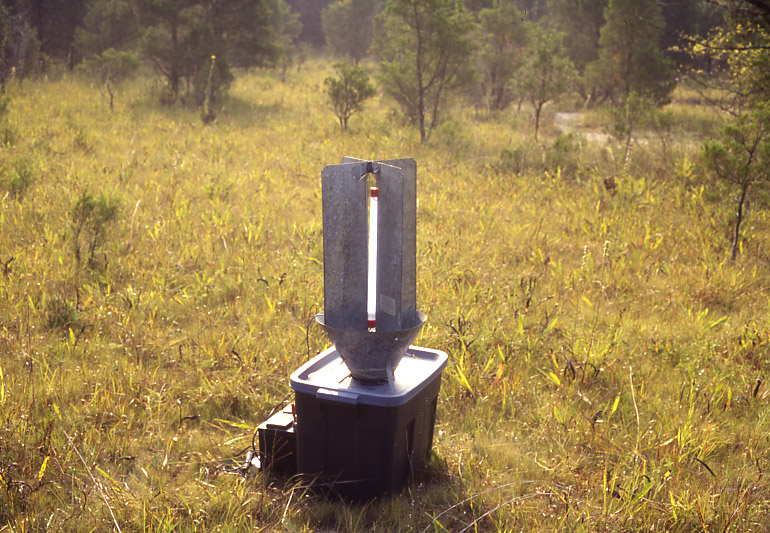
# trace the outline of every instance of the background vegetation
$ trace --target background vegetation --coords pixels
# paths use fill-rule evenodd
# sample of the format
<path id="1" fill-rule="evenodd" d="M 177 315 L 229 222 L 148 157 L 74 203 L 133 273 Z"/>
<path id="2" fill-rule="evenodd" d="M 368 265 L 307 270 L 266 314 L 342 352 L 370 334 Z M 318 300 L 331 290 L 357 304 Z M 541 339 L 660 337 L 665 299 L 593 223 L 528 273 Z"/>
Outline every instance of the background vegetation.
<path id="1" fill-rule="evenodd" d="M 76 28 L 86 29 L 93 4 L 73 23 L 70 41 L 51 32 L 68 26 L 36 20 L 37 7 L 64 15 L 56 2 L 2 3 L 4 92 L 0 98 L 0 531 L 120 531 L 330 530 L 445 531 L 571 530 L 767 531 L 770 488 L 764 475 L 769 465 L 770 284 L 766 162 L 768 160 L 765 19 L 735 2 L 712 33 L 694 31 L 709 12 L 706 6 L 687 19 L 692 36 L 679 41 L 677 50 L 650 51 L 657 67 L 676 56 L 686 59 L 678 83 L 651 75 L 645 85 L 614 93 L 592 83 L 591 72 L 610 56 L 601 52 L 609 31 L 597 23 L 594 37 L 571 41 L 565 2 L 518 2 L 517 12 L 500 3 L 468 2 L 467 12 L 448 14 L 490 30 L 470 60 L 477 75 L 446 98 L 441 115 L 428 136 L 403 115 L 403 103 L 381 91 L 366 102 L 343 132 L 324 88 L 335 60 L 316 55 L 302 60 L 302 44 L 283 38 L 284 51 L 290 42 L 299 68 L 283 69 L 279 56 L 260 55 L 271 69 L 237 66 L 226 39 L 216 42 L 232 78 L 213 103 L 213 54 L 202 48 L 203 96 L 217 113 L 205 121 L 194 97 L 194 77 L 169 99 L 169 78 L 159 75 L 141 47 L 143 30 L 128 38 L 137 48 L 111 43 L 78 70 Z M 418 163 L 418 306 L 429 315 L 417 344 L 449 352 L 439 400 L 434 452 L 427 468 L 402 493 L 358 505 L 317 495 L 299 481 L 240 470 L 256 426 L 289 391 L 289 372 L 327 345 L 308 320 L 323 307 L 320 169 L 348 155 L 364 158 L 414 157 Z M 573 72 L 565 90 L 548 96 L 534 143 L 536 104 L 495 53 L 537 72 L 531 60 L 517 51 L 536 41 L 528 37 L 549 30 L 566 34 L 566 40 L 594 50 L 578 61 L 568 46 Z M 522 14 L 522 32 L 506 38 L 490 10 Z M 357 72 L 377 73 L 377 58 L 360 58 Z M 191 2 L 183 20 L 194 22 L 203 9 Z M 741 54 L 712 57 L 707 48 Z"/>

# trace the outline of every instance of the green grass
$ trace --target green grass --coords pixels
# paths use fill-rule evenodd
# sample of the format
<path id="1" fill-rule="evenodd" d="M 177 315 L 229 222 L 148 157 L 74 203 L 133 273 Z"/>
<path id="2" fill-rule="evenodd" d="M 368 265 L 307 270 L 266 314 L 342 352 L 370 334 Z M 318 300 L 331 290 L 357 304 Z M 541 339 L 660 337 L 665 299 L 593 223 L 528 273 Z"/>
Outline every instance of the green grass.
<path id="1" fill-rule="evenodd" d="M 527 109 L 488 116 L 457 108 L 426 145 L 397 115 L 391 102 L 378 96 L 341 132 L 320 91 L 331 66 L 312 61 L 282 84 L 272 72 L 241 73 L 213 124 L 203 127 L 196 110 L 157 106 L 149 94 L 156 81 L 141 79 L 126 85 L 110 114 L 106 100 L 85 82 L 69 78 L 10 85 L 9 144 L 0 151 L 0 530 L 15 531 L 152 531 L 309 530 L 367 531 L 668 530 L 766 530 L 770 489 L 762 473 L 770 466 L 767 374 L 770 364 L 768 212 L 750 210 L 737 263 L 728 263 L 731 198 L 696 165 L 701 129 L 661 150 L 654 135 L 635 146 L 627 163 L 619 146 L 590 143 L 579 135 L 534 143 Z M 360 505 L 324 499 L 297 482 L 259 476 L 245 481 L 227 469 L 251 445 L 253 429 L 289 390 L 288 375 L 307 358 L 305 327 L 323 303 L 320 172 L 346 155 L 367 158 L 414 157 L 418 163 L 418 299 L 429 320 L 417 344 L 447 351 L 451 362 L 443 377 L 432 462 L 401 494 Z M 75 261 L 72 208 L 85 193 L 116 203 L 116 216 L 105 223 L 92 261 Z M 327 346 L 320 329 L 309 329 L 311 355 Z M 681 103 L 680 116 L 705 116 Z"/>

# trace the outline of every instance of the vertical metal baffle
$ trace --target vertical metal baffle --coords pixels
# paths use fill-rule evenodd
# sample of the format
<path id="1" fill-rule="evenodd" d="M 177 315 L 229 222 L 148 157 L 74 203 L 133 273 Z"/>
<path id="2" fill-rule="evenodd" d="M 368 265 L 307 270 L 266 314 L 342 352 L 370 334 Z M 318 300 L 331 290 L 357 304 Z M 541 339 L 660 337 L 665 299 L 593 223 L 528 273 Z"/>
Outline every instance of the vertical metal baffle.
<path id="1" fill-rule="evenodd" d="M 322 171 L 323 232 L 324 257 L 324 314 L 323 325 L 337 347 L 345 351 L 343 344 L 329 329 L 369 333 L 367 319 L 368 250 L 367 211 L 368 188 L 367 177 L 374 174 L 378 191 L 376 290 L 376 337 L 353 337 L 359 353 L 368 349 L 360 344 L 399 342 L 403 344 L 406 331 L 422 325 L 426 317 L 416 309 L 416 163 L 413 158 L 378 161 L 367 161 L 345 157 L 342 164 L 326 166 Z M 355 377 L 356 373 L 346 356 L 342 354 Z M 387 346 L 376 346 L 377 351 L 387 350 Z M 390 340 L 383 335 L 392 332 Z"/>

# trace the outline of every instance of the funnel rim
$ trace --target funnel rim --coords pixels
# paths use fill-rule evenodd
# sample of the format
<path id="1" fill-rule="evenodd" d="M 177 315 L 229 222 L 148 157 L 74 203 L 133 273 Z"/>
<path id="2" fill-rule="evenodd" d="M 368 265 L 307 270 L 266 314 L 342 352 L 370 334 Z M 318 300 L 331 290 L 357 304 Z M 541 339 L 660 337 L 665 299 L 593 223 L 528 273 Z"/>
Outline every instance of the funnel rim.
<path id="1" fill-rule="evenodd" d="M 321 327 L 339 331 L 344 331 L 375 334 L 391 334 L 411 331 L 416 328 L 421 328 L 427 321 L 427 317 L 426 313 L 420 310 L 416 310 L 413 316 L 414 324 L 406 328 L 399 330 L 379 331 L 371 332 L 355 329 L 331 326 L 325 323 L 325 313 L 323 312 L 319 313 L 314 316 L 315 320 Z"/>

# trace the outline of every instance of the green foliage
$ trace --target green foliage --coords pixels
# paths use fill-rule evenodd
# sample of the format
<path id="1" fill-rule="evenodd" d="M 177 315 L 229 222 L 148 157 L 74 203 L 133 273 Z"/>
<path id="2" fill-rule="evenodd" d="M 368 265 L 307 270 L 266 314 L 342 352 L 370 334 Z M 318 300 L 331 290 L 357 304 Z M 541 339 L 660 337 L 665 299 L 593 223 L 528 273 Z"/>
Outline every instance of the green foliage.
<path id="1" fill-rule="evenodd" d="M 336 0 L 325 7 L 321 13 L 321 19 L 327 47 L 334 55 L 348 57 L 357 63 L 368 54 L 371 45 L 374 32 L 373 22 L 376 15 L 381 11 L 385 0 Z"/>
<path id="2" fill-rule="evenodd" d="M 707 141 L 703 146 L 703 154 L 706 164 L 713 174 L 736 189 L 735 218 L 732 235 L 731 260 L 736 259 L 740 246 L 741 226 L 746 215 L 745 211 L 751 198 L 758 200 L 767 194 L 767 188 L 770 183 L 770 104 L 765 103 L 757 106 L 754 110 L 741 115 L 731 124 L 725 126 L 720 139 Z"/>
<path id="3" fill-rule="evenodd" d="M 627 147 L 630 145 L 634 131 L 639 127 L 644 124 L 645 120 L 650 116 L 654 107 L 654 103 L 649 97 L 632 92 L 623 98 L 620 104 L 612 110 L 613 120 L 613 135 Z"/>
<path id="4" fill-rule="evenodd" d="M 518 78 L 519 90 L 532 105 L 535 112 L 534 136 L 537 141 L 543 105 L 557 98 L 567 90 L 571 81 L 574 77 L 574 67 L 566 54 L 563 42 L 563 34 L 555 33 L 535 25 L 530 32 L 530 39 L 524 53 L 524 60 L 518 72 Z"/>
<path id="5" fill-rule="evenodd" d="M 108 94 L 110 109 L 114 109 L 114 90 L 121 82 L 136 72 L 141 64 L 137 53 L 127 52 L 119 52 L 112 48 L 108 48 L 102 52 L 83 62 L 78 69 L 96 78 Z"/>
<path id="6" fill-rule="evenodd" d="M 491 167 L 496 171 L 506 175 L 520 176 L 527 168 L 527 159 L 528 151 L 522 145 L 512 146 L 506 147 L 501 150 L 496 160 Z"/>
<path id="7" fill-rule="evenodd" d="M 234 76 L 226 59 L 214 54 L 204 62 L 204 68 L 198 69 L 192 80 L 192 102 L 201 108 L 204 115 L 210 114 L 219 104 L 223 95 L 227 92 L 234 79 Z"/>
<path id="8" fill-rule="evenodd" d="M 117 84 L 135 73 L 140 66 L 140 62 L 137 54 L 129 52 L 119 52 L 112 48 L 108 49 L 88 60 L 83 63 L 83 68 L 97 75 L 100 82 L 110 84 Z"/>
<path id="9" fill-rule="evenodd" d="M 518 177 L 536 175 L 556 176 L 565 181 L 582 178 L 594 171 L 590 166 L 591 162 L 590 152 L 577 134 L 573 133 L 559 134 L 549 143 L 532 145 L 531 141 L 523 138 L 501 150 L 491 165 L 494 170 L 502 175 Z"/>
<path id="10" fill-rule="evenodd" d="M 524 57 L 524 48 L 527 36 L 523 13 L 514 5 L 500 0 L 496 0 L 493 7 L 482 9 L 478 15 L 479 20 L 478 39 L 480 43 L 477 60 L 480 77 L 480 89 L 488 108 L 492 110 L 501 110 L 506 108 L 515 97 L 514 77 Z"/>
<path id="11" fill-rule="evenodd" d="M 546 171 L 556 175 L 580 177 L 585 171 L 582 160 L 585 150 L 578 135 L 574 133 L 567 133 L 556 136 L 546 151 L 545 156 L 545 161 Z"/>
<path id="12" fill-rule="evenodd" d="M 752 111 L 741 115 L 732 123 L 725 126 L 720 139 L 707 141 L 704 145 L 704 155 L 711 170 L 720 178 L 737 185 L 764 181 L 770 177 L 770 160 L 766 159 L 770 156 L 770 105 L 762 104 Z"/>
<path id="13" fill-rule="evenodd" d="M 592 86 L 592 81 L 585 75 L 587 65 L 596 60 L 599 54 L 599 45 L 600 31 L 605 22 L 603 14 L 609 0 L 600 0 L 576 2 L 572 0 L 549 0 L 548 4 L 552 14 L 549 18 L 555 29 L 565 34 L 565 41 L 569 43 L 566 52 L 574 64 L 578 74 L 574 81 L 575 88 L 584 100 L 595 98 L 594 92 L 596 88 Z"/>
<path id="14" fill-rule="evenodd" d="M 221 48 L 217 54 L 217 60 L 225 61 L 235 67 L 245 68 L 272 64 L 280 54 L 288 36 L 297 30 L 296 23 L 292 18 L 285 0 L 229 0 L 220 2 L 194 1 L 200 5 L 197 9 L 196 25 L 199 29 L 204 26 L 211 29 L 213 36 L 207 37 L 206 46 L 212 50 Z M 204 59 L 207 67 L 210 54 Z"/>
<path id="15" fill-rule="evenodd" d="M 7 147 L 10 141 L 10 132 L 7 117 L 10 106 L 11 100 L 10 96 L 0 93 L 0 126 L 2 129 L 2 142 L 0 142 L 0 148 L 4 148 Z"/>
<path id="16" fill-rule="evenodd" d="M 474 48 L 472 36 L 475 25 L 471 16 L 458 0 L 388 0 L 384 12 L 377 18 L 376 25 L 380 30 L 376 35 L 375 48 L 381 56 L 379 81 L 384 91 L 396 101 L 409 121 L 418 124 L 421 140 L 425 141 L 429 133 L 439 122 L 440 114 L 449 94 L 452 90 L 468 86 L 472 80 L 471 58 Z"/>
<path id="17" fill-rule="evenodd" d="M 660 8 L 654 0 L 610 0 L 604 12 L 605 24 L 601 29 L 599 42 L 600 48 L 598 59 L 588 65 L 586 74 L 591 84 L 599 89 L 601 97 L 612 99 L 615 103 L 632 92 L 649 97 L 658 105 L 666 103 L 675 83 L 673 65 L 672 61 L 665 57 L 658 44 L 663 30 L 663 18 Z"/>
<path id="18" fill-rule="evenodd" d="M 75 260 L 78 265 L 84 257 L 83 253 L 87 253 L 87 264 L 93 267 L 96 252 L 106 239 L 110 227 L 114 222 L 119 212 L 119 203 L 116 198 L 103 194 L 96 196 L 85 189 L 79 196 L 70 210 L 70 218 L 72 233 L 72 243 Z"/>
<path id="19" fill-rule="evenodd" d="M 566 51 L 579 73 L 583 73 L 586 65 L 598 58 L 600 31 L 605 22 L 603 14 L 609 0 L 596 0 L 589 2 L 576 2 L 572 0 L 548 0 L 549 8 L 552 14 L 553 26 L 564 34 L 569 46 Z"/>
<path id="20" fill-rule="evenodd" d="M 94 0 L 88 3 L 88 9 L 81 26 L 76 29 L 74 40 L 75 47 L 80 54 L 87 58 L 95 56 L 109 49 L 126 50 L 134 46 L 139 36 L 140 31 L 136 3 L 129 0 Z"/>
<path id="21" fill-rule="evenodd" d="M 660 43 L 661 48 L 665 51 L 667 56 L 674 60 L 677 67 L 677 73 L 681 75 L 704 66 L 700 59 L 691 57 L 681 51 L 680 46 L 688 43 L 702 42 L 713 28 L 724 24 L 723 10 L 714 2 L 701 2 L 665 2 L 660 4 L 665 22 L 665 28 Z"/>
<path id="22" fill-rule="evenodd" d="M 12 165 L 10 162 L 0 165 L 0 188 L 5 190 L 12 198 L 19 198 L 23 197 L 33 181 L 33 171 L 32 166 L 27 159 L 17 159 Z"/>
<path id="23" fill-rule="evenodd" d="M 709 68 L 694 69 L 691 74 L 702 97 L 712 105 L 736 117 L 758 103 L 770 101 L 770 28 L 742 19 L 728 19 L 725 26 L 714 29 L 703 39 L 692 39 L 683 49 L 693 60 Z"/>
<path id="24" fill-rule="evenodd" d="M 761 0 L 746 1 L 744 0 L 714 0 L 712 4 L 724 10 L 729 18 L 737 20 L 751 21 L 762 25 L 767 28 L 770 28 L 770 6 L 765 1 Z"/>
<path id="25" fill-rule="evenodd" d="M 40 51 L 40 43 L 30 22 L 30 11 L 23 2 L 13 3 L 1 2 L 0 7 L 0 90 L 4 90 L 6 83 L 14 77 L 21 79 L 29 75 L 38 68 L 38 63 L 42 58 Z"/>
<path id="26" fill-rule="evenodd" d="M 302 24 L 297 13 L 293 12 L 288 4 L 283 0 L 270 0 L 270 7 L 271 13 L 270 22 L 272 29 L 276 36 L 274 40 L 274 46 L 276 47 L 275 56 L 273 60 L 280 69 L 281 73 L 281 80 L 285 81 L 286 73 L 288 69 L 296 60 L 297 50 L 296 41 L 302 30 Z"/>
<path id="27" fill-rule="evenodd" d="M 215 75 L 216 61 L 216 56 L 212 56 L 210 65 L 208 75 L 201 112 L 201 118 L 204 124 L 206 124 L 214 120 L 216 115 L 215 114 L 211 107 L 214 73 Z"/>
<path id="28" fill-rule="evenodd" d="M 217 3 L 211 3 L 200 0 L 143 0 L 137 4 L 142 25 L 141 45 L 144 54 L 167 81 L 169 100 L 175 101 L 185 86 L 192 95 L 193 102 L 199 106 L 203 104 L 209 77 L 210 56 L 218 57 L 212 81 L 212 102 L 229 87 L 233 77 L 229 67 L 231 58 L 235 66 L 249 66 L 263 63 L 275 58 L 280 49 L 271 22 L 271 12 L 267 0 L 241 0 Z"/>
<path id="29" fill-rule="evenodd" d="M 315 49 L 321 49 L 324 45 L 324 37 L 321 18 L 321 14 L 323 10 L 332 0 L 289 0 L 292 9 L 297 12 L 303 25 L 303 29 L 300 40 Z"/>
<path id="30" fill-rule="evenodd" d="M 75 326 L 78 321 L 78 315 L 76 306 L 66 299 L 58 295 L 56 295 L 46 301 L 45 310 L 45 328 L 53 330 L 62 330 L 66 331 Z"/>
<path id="31" fill-rule="evenodd" d="M 368 75 L 364 69 L 356 65 L 345 62 L 335 64 L 334 67 L 337 77 L 327 77 L 324 82 L 331 106 L 339 120 L 340 125 L 343 130 L 347 129 L 348 120 L 353 114 L 362 110 L 364 101 L 375 95 L 375 88 L 371 85 Z"/>

